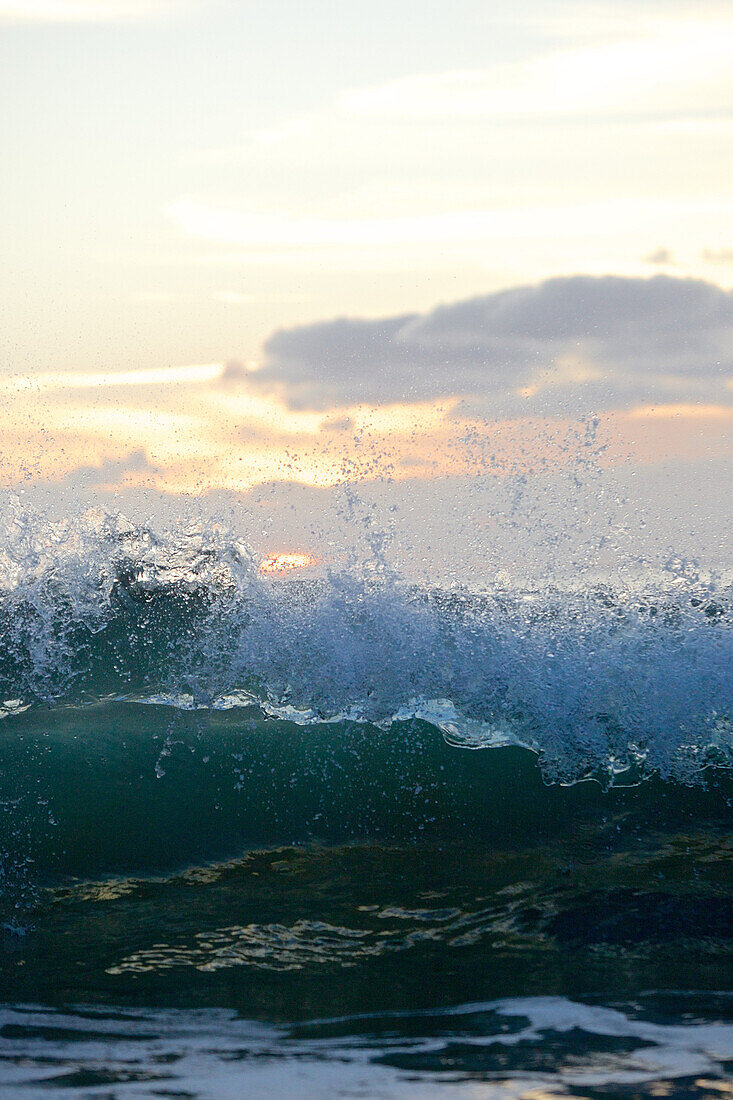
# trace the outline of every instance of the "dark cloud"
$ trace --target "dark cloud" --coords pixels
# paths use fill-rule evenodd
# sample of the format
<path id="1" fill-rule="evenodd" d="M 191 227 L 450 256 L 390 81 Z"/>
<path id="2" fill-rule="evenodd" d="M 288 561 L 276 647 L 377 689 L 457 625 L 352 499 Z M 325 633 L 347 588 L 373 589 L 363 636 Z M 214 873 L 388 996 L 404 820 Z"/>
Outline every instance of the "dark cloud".
<path id="1" fill-rule="evenodd" d="M 323 409 L 352 402 L 351 394 L 355 394 L 354 401 L 381 401 L 380 395 L 404 389 L 416 367 L 413 349 L 398 344 L 399 332 L 414 318 L 410 315 L 375 321 L 339 319 L 276 332 L 265 344 L 266 364 L 252 378 L 255 382 L 281 390 L 289 404 L 298 407 Z"/>
<path id="2" fill-rule="evenodd" d="M 335 417 L 330 417 L 323 420 L 320 426 L 321 430 L 333 432 L 353 432 L 354 426 L 352 419 L 347 416 L 339 416 Z"/>
<path id="3" fill-rule="evenodd" d="M 733 248 L 724 248 L 722 249 L 704 249 L 701 254 L 701 258 L 707 262 L 716 263 L 729 264 L 733 263 Z"/>
<path id="4" fill-rule="evenodd" d="M 240 360 L 236 359 L 231 359 L 225 363 L 219 381 L 223 383 L 228 383 L 239 382 L 245 378 L 248 373 L 246 368 Z"/>
<path id="5" fill-rule="evenodd" d="M 621 407 L 644 401 L 728 401 L 732 395 L 725 382 L 733 367 L 733 295 L 706 281 L 659 276 L 650 279 L 578 276 L 552 279 L 535 286 L 523 286 L 437 308 L 426 315 L 411 315 L 371 321 L 343 319 L 279 331 L 266 342 L 264 367 L 249 377 L 253 383 L 279 392 L 292 407 L 325 409 L 362 402 L 379 403 L 459 396 L 476 400 L 499 414 L 552 412 L 557 407 Z"/>
<path id="6" fill-rule="evenodd" d="M 96 465 L 88 465 L 77 467 L 66 479 L 68 483 L 91 489 L 136 478 L 140 474 L 154 474 L 158 472 L 158 468 L 150 462 L 145 452 L 141 447 L 118 459 L 107 459 Z"/>
<path id="7" fill-rule="evenodd" d="M 675 263 L 674 255 L 668 248 L 660 247 L 649 254 L 644 258 L 646 263 L 654 265 L 665 266 L 670 265 Z"/>

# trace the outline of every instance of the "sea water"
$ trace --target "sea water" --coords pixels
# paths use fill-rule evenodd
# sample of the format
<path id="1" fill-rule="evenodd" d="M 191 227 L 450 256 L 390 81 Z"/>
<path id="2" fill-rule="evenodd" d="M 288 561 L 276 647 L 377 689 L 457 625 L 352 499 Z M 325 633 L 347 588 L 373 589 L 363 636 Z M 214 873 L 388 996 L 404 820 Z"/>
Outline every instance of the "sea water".
<path id="1" fill-rule="evenodd" d="M 0 896 L 1 922 L 0 1095 L 10 1097 L 353 1097 L 724 1096 L 733 1074 L 733 928 L 730 824 L 733 812 L 731 589 L 725 578 L 678 560 L 616 580 L 527 586 L 509 582 L 429 584 L 384 567 L 347 562 L 298 579 L 263 573 L 244 541 L 212 525 L 155 530 L 104 512 L 52 524 L 17 509 L 0 553 Z"/>

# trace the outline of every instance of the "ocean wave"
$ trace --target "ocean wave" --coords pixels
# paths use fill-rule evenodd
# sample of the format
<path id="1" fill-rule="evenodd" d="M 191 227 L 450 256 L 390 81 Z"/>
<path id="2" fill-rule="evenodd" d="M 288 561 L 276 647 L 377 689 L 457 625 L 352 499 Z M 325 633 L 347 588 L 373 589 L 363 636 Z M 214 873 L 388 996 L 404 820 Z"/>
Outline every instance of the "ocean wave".
<path id="1" fill-rule="evenodd" d="M 593 774 L 607 779 L 651 772 L 690 781 L 711 765 L 724 766 L 733 761 L 730 589 L 688 564 L 671 562 L 662 578 L 640 573 L 624 588 L 580 583 L 572 590 L 519 591 L 497 586 L 477 592 L 458 585 L 449 590 L 410 585 L 380 563 L 330 570 L 304 580 L 283 580 L 263 574 L 248 547 L 221 529 L 192 526 L 162 535 L 101 511 L 54 526 L 19 511 L 8 524 L 0 562 L 0 714 L 11 719 L 27 707 L 44 709 L 112 698 L 194 709 L 240 708 L 302 725 L 364 723 L 383 728 L 417 719 L 432 724 L 456 747 L 481 748 L 522 745 L 538 754 L 546 778 L 568 783 Z"/>

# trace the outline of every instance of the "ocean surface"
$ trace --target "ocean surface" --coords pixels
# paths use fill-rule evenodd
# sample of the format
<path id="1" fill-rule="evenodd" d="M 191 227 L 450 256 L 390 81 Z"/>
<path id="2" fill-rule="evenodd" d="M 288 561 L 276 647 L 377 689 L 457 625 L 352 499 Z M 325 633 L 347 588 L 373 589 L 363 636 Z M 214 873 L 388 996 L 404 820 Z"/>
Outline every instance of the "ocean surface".
<path id="1" fill-rule="evenodd" d="M 733 678 L 730 580 L 672 556 L 660 569 L 640 564 L 619 580 L 520 588 L 504 583 L 438 586 L 406 580 L 378 559 L 289 576 L 263 572 L 255 554 L 221 528 L 192 525 L 162 534 L 101 511 L 73 521 L 48 523 L 17 508 L 0 549 L 0 1094 L 3 1098 L 252 1097 L 720 1097 L 733 1095 Z"/>

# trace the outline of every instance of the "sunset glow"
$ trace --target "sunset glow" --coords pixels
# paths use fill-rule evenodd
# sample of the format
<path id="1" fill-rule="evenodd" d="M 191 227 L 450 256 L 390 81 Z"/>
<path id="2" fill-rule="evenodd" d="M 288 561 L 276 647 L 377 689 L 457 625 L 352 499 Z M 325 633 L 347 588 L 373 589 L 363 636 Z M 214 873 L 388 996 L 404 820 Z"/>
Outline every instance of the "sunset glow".
<path id="1" fill-rule="evenodd" d="M 462 3 L 460 13 L 436 8 L 409 53 L 382 63 L 374 23 L 361 11 L 335 23 L 328 4 L 292 16 L 298 34 L 274 51 L 288 81 L 272 81 L 272 20 L 256 6 L 181 0 L 0 0 L 2 68 L 13 91 L 4 144 L 13 167 L 2 206 L 4 322 L 0 334 L 0 486 L 16 492 L 108 494 L 123 503 L 143 491 L 202 501 L 221 493 L 235 511 L 243 498 L 268 486 L 297 485 L 325 497 L 348 485 L 409 482 L 424 487 L 444 479 L 544 477 L 555 471 L 719 458 L 731 443 L 733 238 L 730 65 L 733 23 L 727 7 L 707 3 L 693 13 L 656 0 L 654 12 L 597 6 L 583 14 L 531 0 L 515 18 Z M 339 61 L 357 38 L 363 46 L 348 69 Z M 201 54 L 204 32 L 217 49 Z M 60 79 L 46 79 L 51 55 Z"/>
<path id="2" fill-rule="evenodd" d="M 269 555 L 260 562 L 259 568 L 261 572 L 268 574 L 284 574 L 292 571 L 314 566 L 318 564 L 318 560 L 307 553 L 299 552 L 282 552 Z"/>

